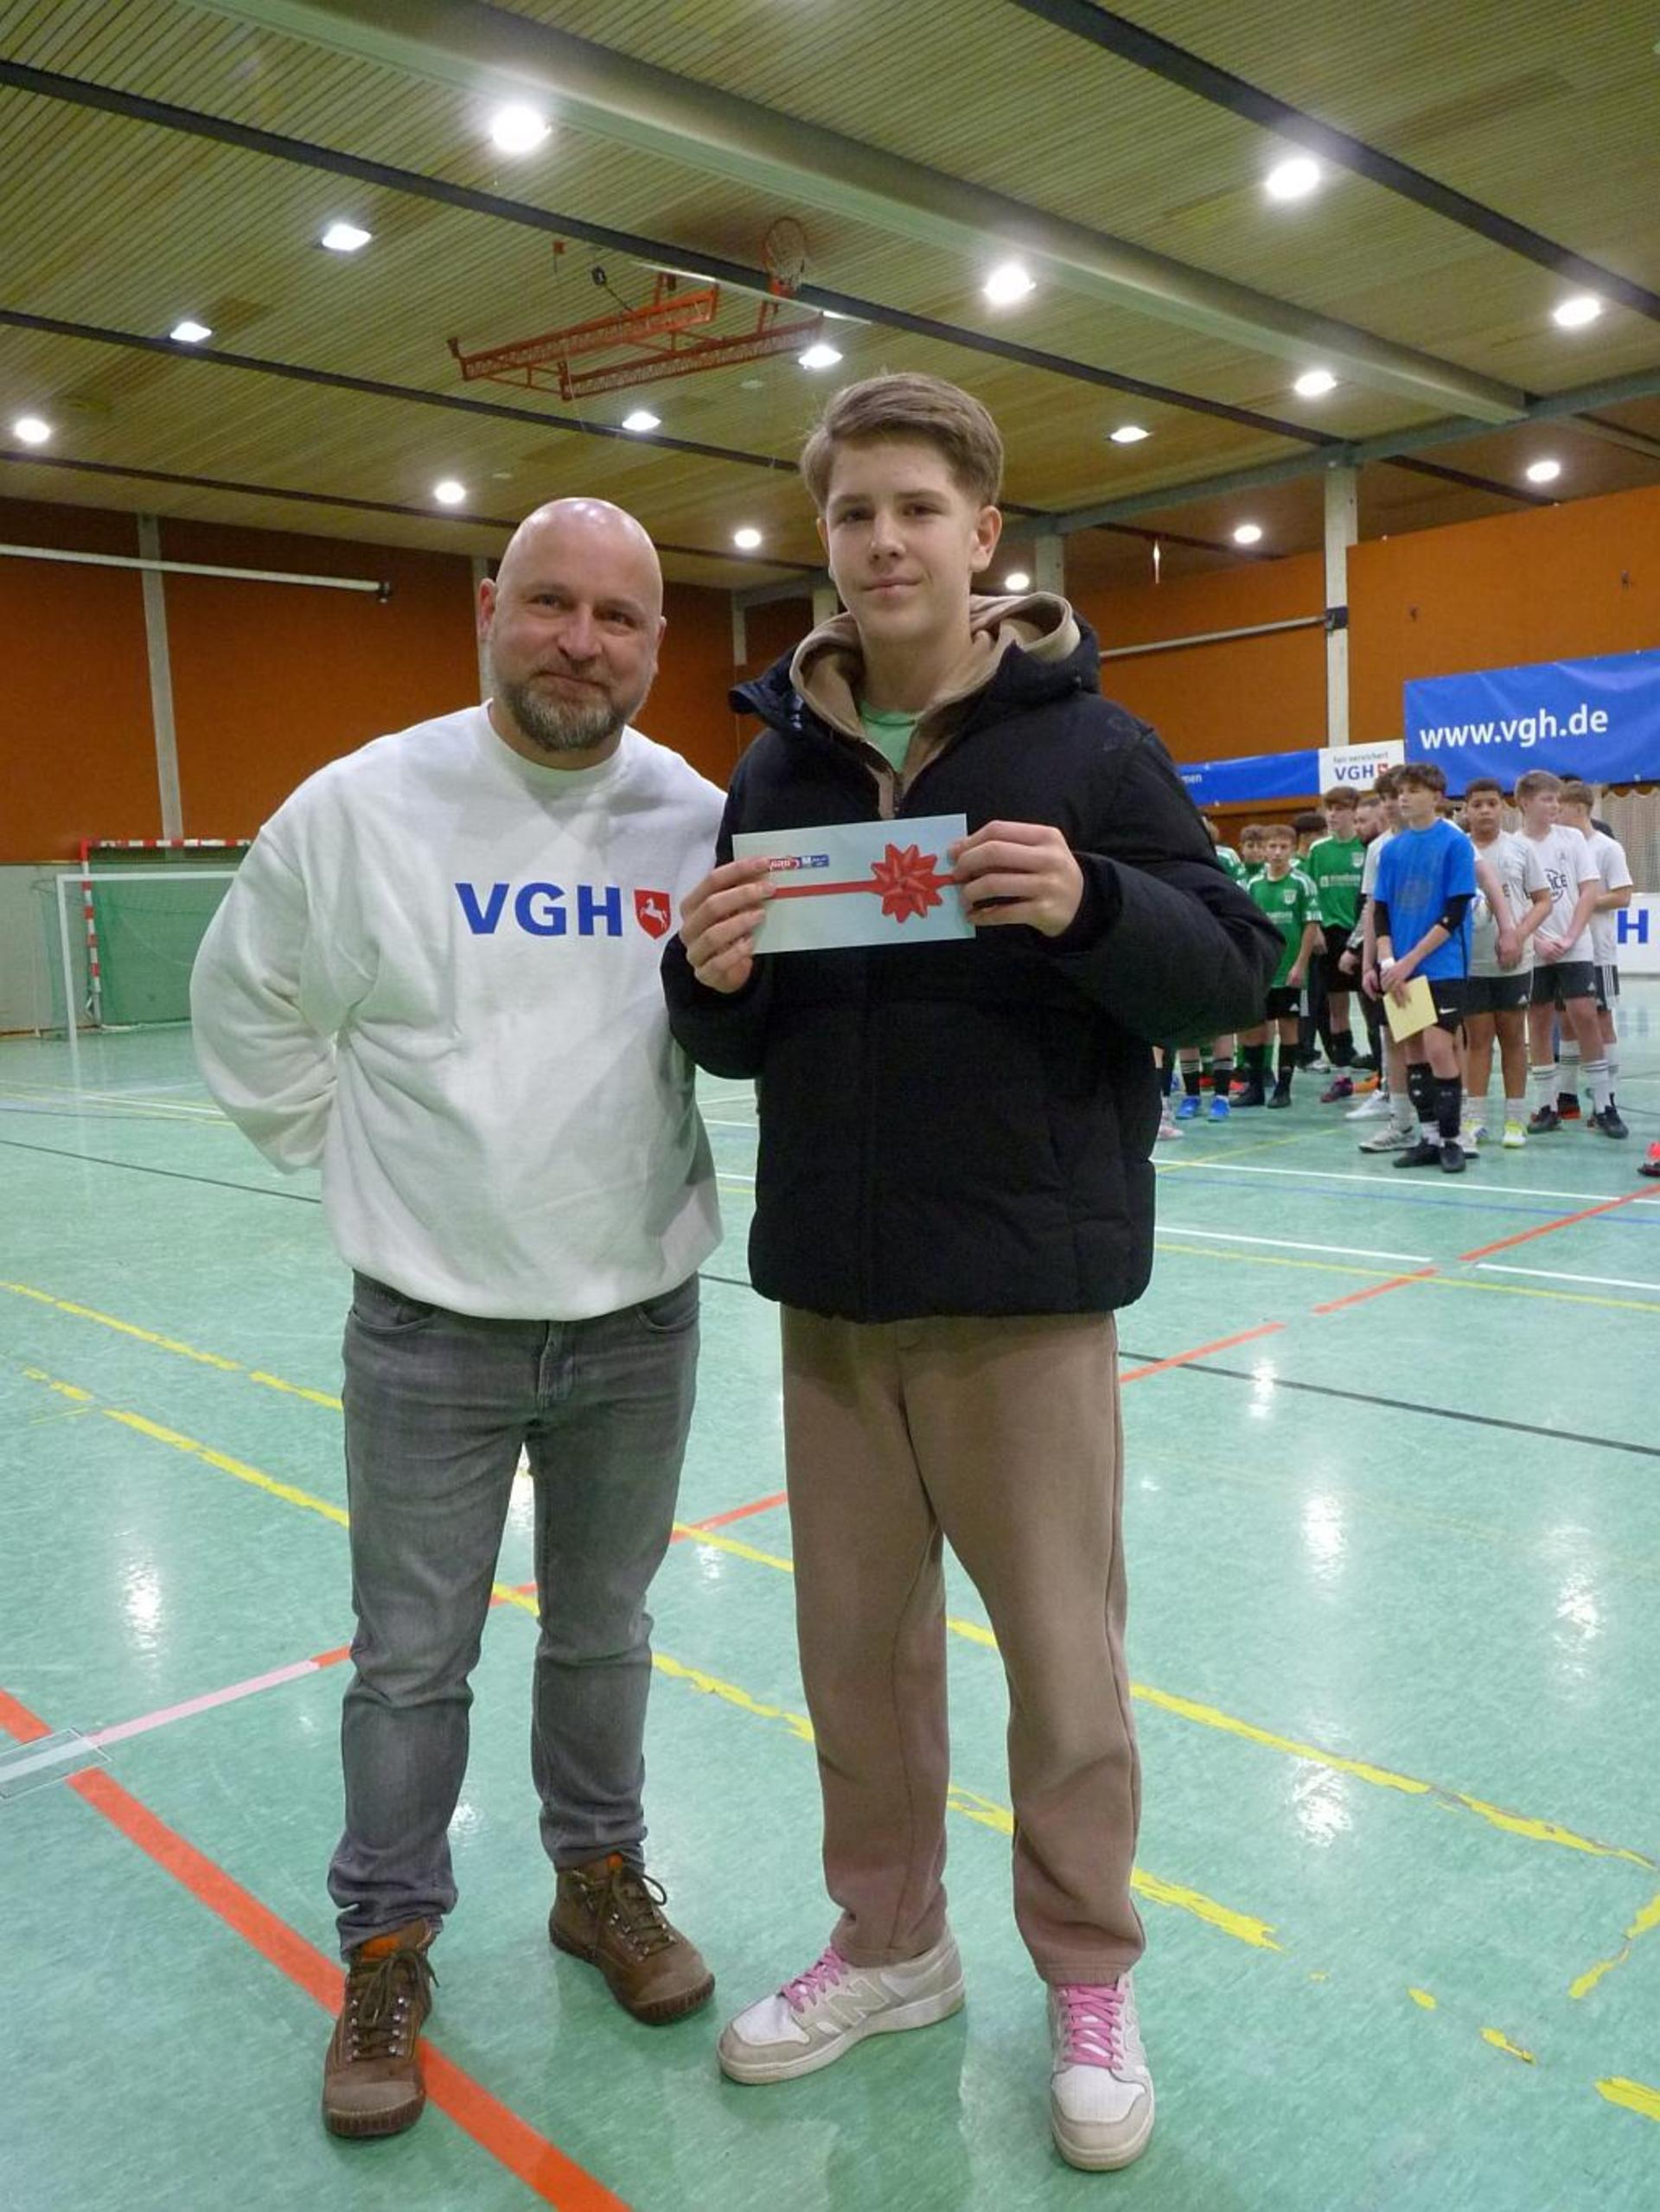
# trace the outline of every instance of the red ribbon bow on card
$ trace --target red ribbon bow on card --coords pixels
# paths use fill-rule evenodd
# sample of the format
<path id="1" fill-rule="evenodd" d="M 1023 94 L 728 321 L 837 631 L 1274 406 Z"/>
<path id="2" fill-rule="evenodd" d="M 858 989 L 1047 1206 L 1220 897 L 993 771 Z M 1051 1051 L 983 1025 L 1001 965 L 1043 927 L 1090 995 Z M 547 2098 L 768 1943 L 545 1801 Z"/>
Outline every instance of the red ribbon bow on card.
<path id="1" fill-rule="evenodd" d="M 941 892 L 953 879 L 935 875 L 935 854 L 922 855 L 915 843 L 902 850 L 889 843 L 883 859 L 872 864 L 873 888 L 882 892 L 882 914 L 902 923 L 913 916 L 920 917 L 942 903 Z"/>

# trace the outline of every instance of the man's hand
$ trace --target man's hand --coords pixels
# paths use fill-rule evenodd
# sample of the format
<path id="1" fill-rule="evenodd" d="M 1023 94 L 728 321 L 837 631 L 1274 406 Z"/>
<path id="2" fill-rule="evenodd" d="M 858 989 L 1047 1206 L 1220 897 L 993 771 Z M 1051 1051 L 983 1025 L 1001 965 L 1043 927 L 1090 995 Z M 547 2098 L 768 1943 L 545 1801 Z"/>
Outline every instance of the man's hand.
<path id="1" fill-rule="evenodd" d="M 687 896 L 682 905 L 680 934 L 687 959 L 698 980 L 712 990 L 729 994 L 740 991 L 750 979 L 754 960 L 754 935 L 771 893 L 769 862 L 758 857 L 719 865 Z"/>
<path id="2" fill-rule="evenodd" d="M 967 915 L 977 927 L 1016 923 L 1027 925 L 1050 937 L 1059 936 L 1076 916 L 1083 895 L 1083 877 L 1077 862 L 1059 830 L 1049 826 L 999 821 L 987 824 L 967 839 L 947 848 Z"/>

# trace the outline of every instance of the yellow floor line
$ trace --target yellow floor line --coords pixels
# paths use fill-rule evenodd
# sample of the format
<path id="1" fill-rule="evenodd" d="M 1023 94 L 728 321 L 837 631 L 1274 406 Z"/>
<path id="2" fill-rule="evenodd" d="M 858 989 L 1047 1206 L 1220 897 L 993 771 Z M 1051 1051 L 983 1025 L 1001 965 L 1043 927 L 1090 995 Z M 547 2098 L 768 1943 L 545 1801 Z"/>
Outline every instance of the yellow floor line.
<path id="1" fill-rule="evenodd" d="M 1660 2090 L 1628 2078 L 1612 2077 L 1598 2081 L 1596 2087 L 1599 2094 L 1610 2102 L 1636 2112 L 1652 2120 L 1660 2122 Z"/>
<path id="2" fill-rule="evenodd" d="M 1643 1908 L 1625 1931 L 1625 1942 L 1614 1957 L 1602 1960 L 1575 1979 L 1569 1987 L 1569 1997 L 1577 2001 L 1588 1994 L 1608 1974 L 1629 1960 L 1633 1945 L 1644 1935 L 1660 1927 L 1660 1895 Z"/>
<path id="3" fill-rule="evenodd" d="M 1597 1857 L 1618 1858 L 1649 1870 L 1657 1863 L 1643 1853 L 1597 1842 L 1557 1824 L 1510 1813 L 1471 1795 L 1283 1737 L 1211 1707 L 1139 1684 L 1132 1684 L 1133 1695 L 1178 1717 L 1377 1786 L 1433 1799 L 1470 1813 L 1507 1833 Z M 37 1301 L 76 1317 L 98 1323 L 149 1344 L 224 1370 L 241 1373 L 267 1386 L 338 1411 L 341 1401 L 232 1361 L 27 1285 L 0 1280 L 0 1288 Z M 792 1562 L 780 1555 L 760 1550 L 724 1533 L 675 1523 L 676 1533 L 690 1543 L 715 1548 L 783 1573 L 793 1573 Z M 990 1630 L 954 1617 L 947 1625 L 959 1637 L 995 1648 Z M 1284 1263 L 1325 1267 L 1327 1263 Z M 1204 1253 L 1204 1257 L 1236 1257 Z"/>
<path id="4" fill-rule="evenodd" d="M 345 1510 L 164 1425 L 125 1410 L 98 1405 L 93 1394 L 31 1367 L 23 1370 L 29 1378 L 97 1411 L 108 1419 L 183 1453 L 284 1501 L 348 1528 L 350 1520 Z M 1226 1906 L 1200 1892 L 1137 1870 L 1131 1886 L 1150 1901 L 1178 1908 L 1254 1947 L 1279 1951 L 1273 1924 Z M 756 1717 L 781 1723 L 802 1742 L 813 1743 L 813 1731 L 808 1717 L 757 1700 L 742 1689 L 656 1650 L 652 1660 L 656 1671 Z M 1012 1835 L 1014 1819 L 1007 1808 L 953 1786 L 947 1802 L 954 1809 Z M 493 1596 L 536 1618 L 535 1598 L 498 1581 L 492 1584 Z M 759 1560 L 767 1557 L 729 1540 L 721 1548 L 736 1548 Z"/>
<path id="5" fill-rule="evenodd" d="M 1481 2030 L 1482 2039 L 1491 2045 L 1530 2065 L 1537 2063 L 1536 2055 L 1513 2043 L 1502 2030 L 1491 2027 L 1486 2027 Z"/>

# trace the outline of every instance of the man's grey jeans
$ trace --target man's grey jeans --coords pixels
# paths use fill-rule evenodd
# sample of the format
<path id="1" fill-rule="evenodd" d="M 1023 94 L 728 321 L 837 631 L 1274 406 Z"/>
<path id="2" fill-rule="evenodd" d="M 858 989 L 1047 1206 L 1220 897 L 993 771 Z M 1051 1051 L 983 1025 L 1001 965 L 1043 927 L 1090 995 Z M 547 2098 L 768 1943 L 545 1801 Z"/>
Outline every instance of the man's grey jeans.
<path id="1" fill-rule="evenodd" d="M 575 1323 L 476 1319 L 420 1303 L 360 1274 L 344 1337 L 346 1440 L 355 1632 L 342 1727 L 347 1825 L 329 1873 L 343 1950 L 423 1917 L 438 1922 L 456 1901 L 447 1833 L 462 1788 L 468 1753 L 470 1690 L 520 1446 L 527 1451 L 535 1486 L 535 1566 L 541 1626 L 533 1667 L 532 1762 L 545 1848 L 556 1866 L 576 1865 L 615 1850 L 637 1859 L 644 1835 L 642 1737 L 651 1668 L 646 1592 L 667 1546 L 694 1393 L 699 1298 L 697 1278 L 638 1306 Z"/>

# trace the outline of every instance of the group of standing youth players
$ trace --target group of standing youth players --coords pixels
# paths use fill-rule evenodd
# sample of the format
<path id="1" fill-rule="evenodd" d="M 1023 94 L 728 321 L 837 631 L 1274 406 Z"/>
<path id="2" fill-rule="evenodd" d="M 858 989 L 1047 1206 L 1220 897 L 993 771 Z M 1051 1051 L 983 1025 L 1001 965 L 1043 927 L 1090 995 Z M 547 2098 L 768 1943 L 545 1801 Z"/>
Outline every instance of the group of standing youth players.
<path id="1" fill-rule="evenodd" d="M 1322 806 L 1286 825 L 1246 825 L 1237 853 L 1218 841 L 1218 857 L 1280 932 L 1282 950 L 1257 1025 L 1231 1037 L 1212 1049 L 1210 1119 L 1224 1120 L 1237 1108 L 1289 1107 L 1296 1070 L 1315 1065 L 1318 1037 L 1331 1075 L 1320 1103 L 1350 1102 L 1349 1119 L 1381 1124 L 1360 1141 L 1363 1152 L 1393 1155 L 1395 1166 L 1459 1172 L 1489 1138 L 1512 1151 L 1574 1120 L 1612 1140 L 1629 1136 L 1617 1100 L 1615 913 L 1632 899 L 1633 882 L 1622 845 L 1594 816 L 1591 787 L 1537 769 L 1523 774 L 1509 796 L 1520 826 L 1504 826 L 1507 794 L 1496 778 L 1477 777 L 1454 806 L 1440 766 L 1425 761 L 1384 771 L 1368 790 L 1329 789 Z M 1181 1098 L 1172 1100 L 1176 1056 L 1165 1054 L 1165 1138 L 1204 1111 L 1201 1054 L 1191 1046 L 1180 1055 Z M 1397 1042 L 1385 1017 L 1389 998 L 1404 1006 L 1414 977 L 1428 985 L 1431 1020 Z M 1357 985 L 1367 1036 L 1365 1051 L 1357 1050 L 1349 1003 Z M 1500 1064 L 1502 1111 L 1490 1106 L 1495 1046 Z M 1588 1113 L 1580 1105 L 1580 1077 L 1591 1093 Z"/>

